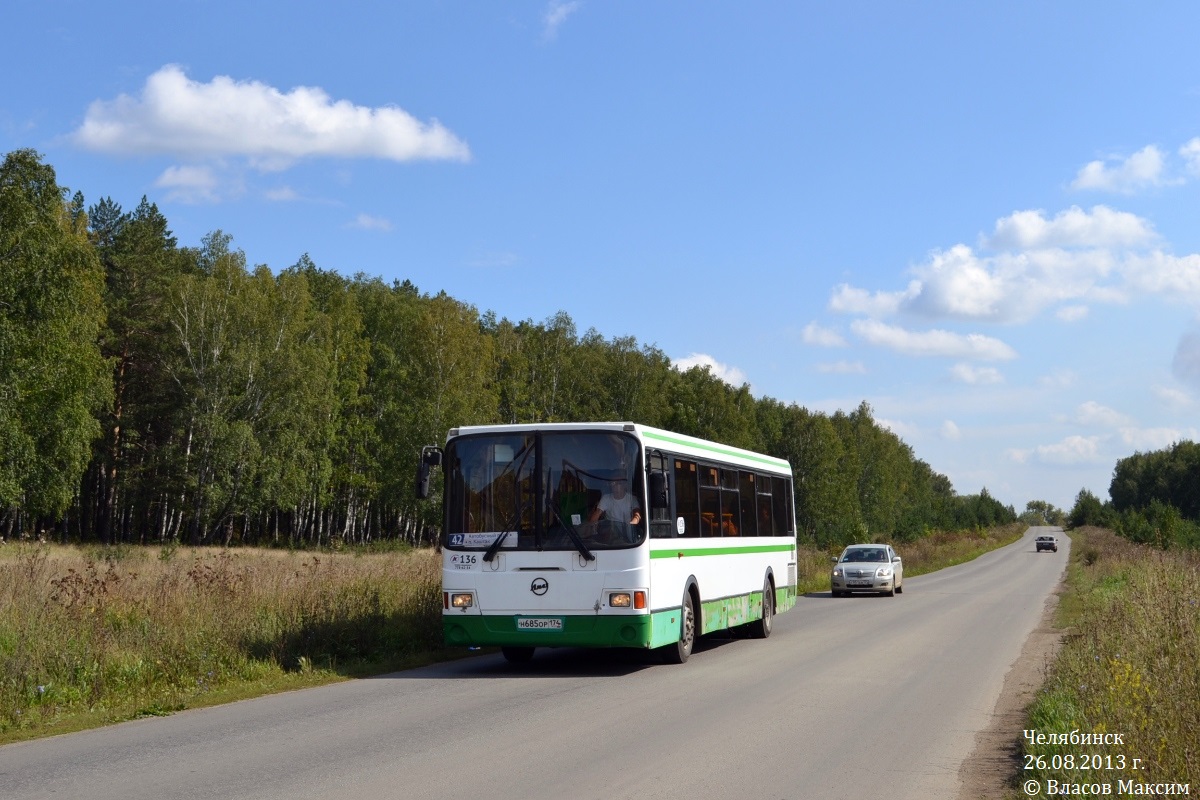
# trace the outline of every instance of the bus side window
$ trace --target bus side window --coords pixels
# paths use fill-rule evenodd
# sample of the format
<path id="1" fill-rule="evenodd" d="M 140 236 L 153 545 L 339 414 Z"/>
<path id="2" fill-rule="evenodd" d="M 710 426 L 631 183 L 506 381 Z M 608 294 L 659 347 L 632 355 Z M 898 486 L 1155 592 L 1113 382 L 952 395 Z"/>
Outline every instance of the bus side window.
<path id="1" fill-rule="evenodd" d="M 772 481 L 773 499 L 774 532 L 775 536 L 787 536 L 794 535 L 794 510 L 792 506 L 792 489 L 790 480 L 782 477 L 773 477 Z"/>
<path id="2" fill-rule="evenodd" d="M 739 482 L 741 498 L 741 536 L 755 536 L 759 535 L 756 519 L 756 475 L 751 472 L 741 472 Z"/>
<path id="3" fill-rule="evenodd" d="M 721 502 L 720 531 L 722 536 L 735 536 L 744 535 L 741 530 L 741 526 L 739 470 L 731 468 L 721 468 Z"/>
<path id="4" fill-rule="evenodd" d="M 676 458 L 674 467 L 675 510 L 677 521 L 682 520 L 683 525 L 682 530 L 676 529 L 676 534 L 688 537 L 697 537 L 701 536 L 700 523 L 700 513 L 697 482 L 698 484 L 697 466 L 695 462 Z"/>
<path id="5" fill-rule="evenodd" d="M 653 453 L 650 458 L 650 469 L 648 479 L 648 492 L 647 505 L 649 510 L 650 536 L 654 538 L 672 538 L 676 536 L 676 528 L 672 510 L 674 493 L 671 489 L 671 478 L 666 457 L 659 453 Z"/>
<path id="6" fill-rule="evenodd" d="M 760 536 L 770 536 L 775 535 L 772 510 L 771 476 L 759 476 L 757 482 L 756 498 L 759 532 Z"/>
<path id="7" fill-rule="evenodd" d="M 722 535 L 721 522 L 720 471 L 718 467 L 705 465 L 701 467 L 699 474 L 700 480 L 699 498 L 700 510 L 700 536 L 705 537 L 718 537 Z"/>

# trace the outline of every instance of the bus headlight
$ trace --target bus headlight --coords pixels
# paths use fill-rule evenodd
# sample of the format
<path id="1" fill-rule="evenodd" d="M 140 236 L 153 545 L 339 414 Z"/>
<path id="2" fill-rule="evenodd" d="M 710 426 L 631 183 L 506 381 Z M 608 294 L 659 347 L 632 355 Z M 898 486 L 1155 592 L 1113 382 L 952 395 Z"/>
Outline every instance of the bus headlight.
<path id="1" fill-rule="evenodd" d="M 448 593 L 448 599 L 447 608 L 465 609 L 473 607 L 473 593 Z"/>
<path id="2" fill-rule="evenodd" d="M 646 609 L 646 591 L 615 591 L 608 594 L 608 605 L 612 608 L 625 608 Z"/>

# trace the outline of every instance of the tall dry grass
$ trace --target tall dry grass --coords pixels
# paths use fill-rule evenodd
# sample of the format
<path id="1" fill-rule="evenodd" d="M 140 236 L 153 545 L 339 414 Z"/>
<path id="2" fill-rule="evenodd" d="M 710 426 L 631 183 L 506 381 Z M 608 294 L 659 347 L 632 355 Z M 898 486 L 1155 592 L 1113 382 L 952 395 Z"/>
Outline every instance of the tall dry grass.
<path id="1" fill-rule="evenodd" d="M 317 553 L 241 550 L 152 548 L 88 549 L 19 543 L 0 545 L 0 742 L 145 715 L 164 713 L 233 696 L 246 696 L 295 685 L 304 674 L 313 682 L 399 666 L 405 659 L 430 660 L 441 652 L 440 556 L 431 550 L 390 553 Z M 1021 529 L 933 535 L 915 543 L 897 543 L 909 575 L 970 559 L 1020 535 Z M 830 551 L 800 547 L 798 575 L 802 592 L 829 590 Z"/>
<path id="2" fill-rule="evenodd" d="M 1046 766 L 1021 775 L 1068 782 L 1110 782 L 1115 790 L 1120 779 L 1146 783 L 1200 783 L 1200 557 L 1193 551 L 1164 551 L 1133 543 L 1106 530 L 1089 528 L 1073 532 L 1072 558 L 1068 573 L 1068 590 L 1062 603 L 1069 632 L 1046 684 L 1030 711 L 1029 727 L 1043 733 L 1117 734 L 1123 743 L 1088 747 L 1026 744 L 1025 753 Z M 1082 752 L 1111 756 L 1103 765 L 1123 763 L 1125 769 L 1082 772 L 1078 769 L 1051 768 Z"/>
<path id="3" fill-rule="evenodd" d="M 440 560 L 432 551 L 359 555 L 206 550 L 184 551 L 123 548 L 109 551 L 13 544 L 0 546 L 0 733 L 52 731 L 57 722 L 86 713 L 105 721 L 173 711 L 199 701 L 202 695 L 242 682 L 269 682 L 288 672 L 351 671 L 361 664 L 387 664 L 403 656 L 435 650 L 440 646 Z"/>

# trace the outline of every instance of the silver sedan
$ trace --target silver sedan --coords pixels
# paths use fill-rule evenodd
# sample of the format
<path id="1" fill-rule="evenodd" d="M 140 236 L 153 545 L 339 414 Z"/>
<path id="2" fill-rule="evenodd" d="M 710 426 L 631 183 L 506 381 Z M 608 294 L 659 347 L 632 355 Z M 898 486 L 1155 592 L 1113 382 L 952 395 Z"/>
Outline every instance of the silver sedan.
<path id="1" fill-rule="evenodd" d="M 897 593 L 902 593 L 903 567 L 901 558 L 889 544 L 862 544 L 846 547 L 839 559 L 835 557 L 831 577 L 832 596 L 849 596 L 852 592 L 872 592 L 892 596 Z"/>

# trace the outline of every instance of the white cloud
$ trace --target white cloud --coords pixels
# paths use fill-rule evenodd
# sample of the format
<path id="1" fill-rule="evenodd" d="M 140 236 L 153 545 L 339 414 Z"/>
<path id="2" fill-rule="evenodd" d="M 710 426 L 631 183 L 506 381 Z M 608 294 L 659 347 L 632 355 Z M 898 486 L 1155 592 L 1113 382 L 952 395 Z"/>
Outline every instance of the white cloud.
<path id="1" fill-rule="evenodd" d="M 1120 434 L 1122 442 L 1138 451 L 1145 451 L 1162 450 L 1181 440 L 1194 440 L 1198 438 L 1196 429 L 1154 428 L 1145 428 L 1130 427 L 1121 429 Z"/>
<path id="2" fill-rule="evenodd" d="M 1099 206 L 1087 211 L 1074 207 L 1049 219 L 1040 211 L 1017 212 L 997 222 L 993 236 L 983 242 L 984 247 L 1011 248 L 984 255 L 963 244 L 932 252 L 925 262 L 909 270 L 915 277 L 903 291 L 871 291 L 843 284 L 834 289 L 829 306 L 834 311 L 879 319 L 903 312 L 931 318 L 1004 323 L 1022 323 L 1057 305 L 1056 317 L 1069 323 L 1084 318 L 1094 303 L 1127 303 L 1139 295 L 1159 296 L 1200 307 L 1200 254 L 1176 256 L 1157 248 L 1159 237 L 1149 222 L 1134 215 Z"/>
<path id="3" fill-rule="evenodd" d="M 984 260 L 977 258 L 970 248 L 964 245 L 958 245 L 947 251 L 934 253 L 929 263 L 917 270 L 921 278 L 919 291 L 910 294 L 908 301 L 913 309 L 930 315 L 973 319 L 997 317 L 1008 293 L 1003 278 Z"/>
<path id="4" fill-rule="evenodd" d="M 919 291 L 919 283 L 913 282 L 907 292 L 878 292 L 872 293 L 844 284 L 838 285 L 830 301 L 831 310 L 841 313 L 879 317 L 895 313 L 910 296 L 912 292 Z"/>
<path id="5" fill-rule="evenodd" d="M 1066 322 L 1074 322 L 1079 321 L 1087 317 L 1089 313 L 1089 307 L 1081 305 L 1068 305 L 1062 307 L 1055 312 L 1055 316 L 1060 320 Z"/>
<path id="6" fill-rule="evenodd" d="M 112 101 L 97 100 L 89 106 L 83 124 L 73 135 L 74 141 L 86 149 L 128 155 L 155 153 L 187 158 L 237 156 L 248 158 L 261 170 L 277 169 L 297 159 L 314 157 L 373 158 L 401 161 L 428 159 L 469 160 L 469 147 L 435 119 L 425 124 L 395 105 L 371 108 L 333 99 L 316 87 L 297 87 L 286 93 L 258 81 L 239 81 L 220 75 L 207 84 L 189 80 L 179 65 L 166 65 L 147 79 L 139 98 L 122 94 Z"/>
<path id="7" fill-rule="evenodd" d="M 915 439 L 919 436 L 920 430 L 916 425 L 899 421 L 882 418 L 875 418 L 877 424 L 893 433 L 902 439 L 907 440 Z"/>
<path id="8" fill-rule="evenodd" d="M 997 221 L 992 237 L 985 242 L 989 248 L 1000 250 L 1011 249 L 1022 250 L 1054 248 L 1137 247 L 1157 240 L 1157 234 L 1149 222 L 1131 213 L 1116 211 L 1099 204 L 1088 212 L 1076 206 L 1058 213 L 1053 219 L 1047 219 L 1040 210 L 1019 211 Z"/>
<path id="9" fill-rule="evenodd" d="M 1045 463 L 1065 465 L 1087 463 L 1097 463 L 1099 459 L 1099 447 L 1100 437 L 1096 436 L 1085 437 L 1076 435 L 1070 436 L 1055 444 L 1037 446 L 1036 452 L 1040 460 Z"/>
<path id="10" fill-rule="evenodd" d="M 860 362 L 843 361 L 823 363 L 818 364 L 816 368 L 820 372 L 830 374 L 867 374 L 867 368 Z"/>
<path id="11" fill-rule="evenodd" d="M 927 263 L 913 270 L 919 275 L 919 290 L 911 293 L 903 309 L 929 317 L 975 320 L 1003 323 L 1027 321 L 1052 304 L 1082 299 L 1115 302 L 1124 296 L 1103 281 L 1119 267 L 1116 258 L 1107 250 L 1076 251 L 1054 248 L 982 257 L 963 244 L 949 250 L 935 252 Z"/>
<path id="12" fill-rule="evenodd" d="M 907 355 L 920 356 L 937 356 L 986 360 L 1008 360 L 1016 357 L 1016 352 L 1007 344 L 997 339 L 979 334 L 961 334 L 940 330 L 916 332 L 872 320 L 855 320 L 851 326 L 852 330 L 868 343 L 890 349 Z"/>
<path id="13" fill-rule="evenodd" d="M 552 41 L 557 38 L 559 28 L 563 25 L 567 18 L 580 9 L 583 4 L 580 0 L 573 0 L 569 2 L 562 2 L 558 0 L 553 0 L 549 5 L 543 17 L 543 40 Z"/>
<path id="14" fill-rule="evenodd" d="M 218 181 L 211 168 L 200 166 L 172 166 L 165 170 L 155 182 L 155 186 L 167 190 L 167 199 L 178 202 L 188 203 L 217 202 L 220 198 L 218 192 Z"/>
<path id="15" fill-rule="evenodd" d="M 1060 390 L 1068 388 L 1076 384 L 1077 378 L 1077 374 L 1068 369 L 1063 369 L 1051 374 L 1043 376 L 1039 379 L 1038 383 L 1045 388 L 1052 390 Z"/>
<path id="16" fill-rule="evenodd" d="M 951 441 L 957 441 L 961 439 L 961 432 L 957 424 L 950 420 L 945 420 L 942 424 L 940 431 L 942 438 Z"/>
<path id="17" fill-rule="evenodd" d="M 1004 379 L 1002 374 L 994 367 L 977 367 L 964 363 L 960 363 L 953 366 L 950 371 L 952 378 L 959 382 L 970 385 L 993 385 L 1003 383 Z"/>
<path id="18" fill-rule="evenodd" d="M 672 360 L 674 368 L 682 372 L 686 371 L 694 367 L 707 367 L 713 375 L 738 388 L 746 382 L 745 374 L 738 368 L 720 363 L 710 355 L 698 353 L 694 353 L 685 358 Z"/>
<path id="19" fill-rule="evenodd" d="M 1079 172 L 1071 185 L 1072 189 L 1132 193 L 1142 189 L 1161 185 L 1166 182 L 1163 176 L 1164 168 L 1164 158 L 1160 150 L 1154 145 L 1150 145 L 1124 159 L 1119 157 L 1093 161 L 1084 166 Z"/>
<path id="20" fill-rule="evenodd" d="M 1189 408 L 1194 402 L 1192 396 L 1182 390 L 1173 387 L 1155 386 L 1152 391 L 1164 405 L 1176 410 L 1181 410 Z"/>
<path id="21" fill-rule="evenodd" d="M 1077 408 L 1075 420 L 1080 424 L 1088 426 L 1095 426 L 1109 428 L 1116 428 L 1124 425 L 1128 425 L 1132 422 L 1128 417 L 1115 410 L 1092 401 L 1086 401 Z"/>
<path id="22" fill-rule="evenodd" d="M 1184 159 L 1187 165 L 1188 170 L 1192 175 L 1200 176 L 1200 136 L 1192 139 L 1180 148 L 1179 153 Z"/>
<path id="23" fill-rule="evenodd" d="M 1021 449 L 1013 448 L 1005 451 L 1005 455 L 1011 460 L 1016 463 L 1021 464 L 1027 463 L 1033 451 L 1029 449 Z"/>
<path id="24" fill-rule="evenodd" d="M 1200 253 L 1179 257 L 1158 251 L 1130 258 L 1124 271 L 1129 285 L 1134 290 L 1200 304 Z"/>
<path id="25" fill-rule="evenodd" d="M 299 194 L 292 188 L 288 186 L 281 186 L 266 191 L 265 195 L 267 199 L 275 202 L 288 202 L 300 199 Z"/>
<path id="26" fill-rule="evenodd" d="M 352 222 L 348 223 L 345 227 L 352 229 L 378 231 L 390 231 L 393 227 L 392 223 L 387 219 L 373 216 L 365 213 L 359 213 Z"/>
<path id="27" fill-rule="evenodd" d="M 804 344 L 826 347 L 843 347 L 847 344 L 844 338 L 836 331 L 821 326 L 814 322 L 810 322 L 803 330 L 802 336 Z"/>

